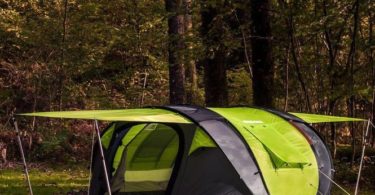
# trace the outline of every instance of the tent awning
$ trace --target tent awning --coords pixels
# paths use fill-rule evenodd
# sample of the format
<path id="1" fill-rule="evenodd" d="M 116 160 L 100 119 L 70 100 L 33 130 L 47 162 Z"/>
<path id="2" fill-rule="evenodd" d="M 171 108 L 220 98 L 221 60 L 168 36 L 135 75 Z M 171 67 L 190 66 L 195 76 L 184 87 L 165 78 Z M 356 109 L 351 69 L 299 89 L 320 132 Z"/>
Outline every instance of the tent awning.
<path id="1" fill-rule="evenodd" d="M 150 108 L 142 108 L 140 109 L 132 109 L 110 110 L 96 110 L 74 111 L 69 111 L 47 112 L 41 112 L 29 113 L 17 114 L 23 116 L 32 116 L 43 117 L 56 118 L 79 119 L 99 120 L 108 121 L 119 121 L 150 122 L 176 123 L 193 123 L 181 115 L 180 115 L 171 111 L 166 110 L 162 109 Z"/>
<path id="2" fill-rule="evenodd" d="M 308 123 L 316 123 L 335 122 L 350 122 L 367 121 L 364 119 L 356 118 L 344 117 L 334 116 L 324 115 L 312 114 L 302 113 L 298 113 L 290 112 L 290 114 L 294 115 L 302 119 Z"/>
<path id="3" fill-rule="evenodd" d="M 167 110 L 156 108 L 142 108 L 138 109 L 130 109 L 108 110 L 92 110 L 70 111 L 43 112 L 26 113 L 18 114 L 24 116 L 32 116 L 43 117 L 56 118 L 79 119 L 99 120 L 108 121 L 125 121 L 148 122 L 154 122 L 177 123 L 192 123 L 191 121 L 177 113 Z M 302 119 L 308 123 L 340 122 L 345 122 L 366 121 L 365 119 L 345 117 L 334 116 L 313 114 L 301 113 L 289 112 L 293 115 Z"/>

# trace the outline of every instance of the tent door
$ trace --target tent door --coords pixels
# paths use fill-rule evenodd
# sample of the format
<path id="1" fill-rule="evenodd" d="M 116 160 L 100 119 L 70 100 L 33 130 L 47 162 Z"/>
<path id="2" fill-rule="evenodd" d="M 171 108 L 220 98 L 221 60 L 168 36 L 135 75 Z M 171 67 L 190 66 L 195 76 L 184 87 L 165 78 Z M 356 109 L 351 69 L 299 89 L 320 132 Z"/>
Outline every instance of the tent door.
<path id="1" fill-rule="evenodd" d="M 112 184 L 117 185 L 116 188 L 121 180 L 119 194 L 142 194 L 140 195 L 166 194 L 168 187 L 174 183 L 171 179 L 172 173 L 177 172 L 178 166 L 176 166 L 179 158 L 180 158 L 182 149 L 181 145 L 183 142 L 177 130 L 168 125 L 156 123 L 150 123 L 140 130 L 135 135 L 131 128 L 128 133 L 122 138 L 128 144 L 119 146 L 117 150 L 121 149 L 122 151 L 121 161 L 113 176 Z M 128 136 L 130 135 L 134 136 L 133 137 L 130 142 Z M 116 179 L 120 175 L 120 180 Z"/>

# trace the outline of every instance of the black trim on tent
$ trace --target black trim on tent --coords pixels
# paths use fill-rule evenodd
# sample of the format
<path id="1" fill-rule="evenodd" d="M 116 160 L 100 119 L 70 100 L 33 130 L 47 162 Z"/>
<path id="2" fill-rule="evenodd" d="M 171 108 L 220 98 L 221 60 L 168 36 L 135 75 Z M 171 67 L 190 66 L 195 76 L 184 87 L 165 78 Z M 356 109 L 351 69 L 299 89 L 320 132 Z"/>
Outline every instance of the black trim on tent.
<path id="1" fill-rule="evenodd" d="M 267 187 L 265 184 L 263 176 L 256 161 L 251 150 L 244 140 L 244 138 L 239 134 L 234 126 L 222 116 L 208 109 L 195 106 L 161 106 L 160 108 L 172 111 L 180 114 L 194 122 L 204 130 L 221 149 L 233 166 L 245 184 L 253 194 L 269 194 Z M 237 151 L 242 149 L 247 151 L 243 153 Z M 238 154 L 240 155 L 233 156 L 233 154 Z M 244 153 L 250 155 L 243 155 Z"/>
<path id="2" fill-rule="evenodd" d="M 183 178 L 179 177 L 179 176 L 184 174 L 187 160 L 189 152 L 189 150 L 191 146 L 195 131 L 196 127 L 195 125 L 187 124 L 165 124 L 168 125 L 176 131 L 179 137 L 179 151 L 177 154 L 175 163 L 175 167 L 174 167 L 167 187 L 166 194 L 179 194 L 175 192 L 177 191 L 179 186 L 181 186 L 184 181 Z"/>
<path id="3" fill-rule="evenodd" d="M 289 113 L 281 111 L 274 109 L 264 108 L 260 108 L 264 110 L 265 110 L 282 118 L 288 121 L 292 121 L 304 123 L 306 122 L 302 119 Z"/>
<path id="4" fill-rule="evenodd" d="M 205 194 L 210 195 L 225 195 L 246 195 L 251 194 L 248 188 L 238 175 L 238 174 L 231 163 L 219 147 L 202 147 L 189 154 L 187 162 L 185 168 L 184 166 L 185 171 L 183 175 L 181 175 L 183 179 L 182 185 L 177 188 L 179 188 L 178 195 L 182 194 L 185 195 L 201 195 Z M 231 191 L 229 194 L 228 190 Z"/>

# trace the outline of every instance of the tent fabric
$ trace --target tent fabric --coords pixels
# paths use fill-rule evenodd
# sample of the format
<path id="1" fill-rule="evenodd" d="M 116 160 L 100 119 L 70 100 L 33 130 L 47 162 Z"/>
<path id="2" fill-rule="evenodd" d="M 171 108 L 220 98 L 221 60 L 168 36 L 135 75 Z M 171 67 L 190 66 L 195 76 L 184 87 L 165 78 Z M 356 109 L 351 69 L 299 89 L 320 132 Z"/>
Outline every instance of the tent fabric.
<path id="1" fill-rule="evenodd" d="M 163 182 L 168 181 L 170 177 L 172 172 L 172 168 L 166 168 L 164 169 L 159 169 L 147 170 L 143 170 L 133 171 L 129 170 L 125 172 L 125 178 L 126 182 L 142 182 L 146 181 L 159 182 Z"/>
<path id="2" fill-rule="evenodd" d="M 262 143 L 268 152 L 272 154 L 271 158 L 274 162 L 275 166 L 278 168 L 286 164 L 299 164 L 304 165 L 309 163 L 305 156 L 293 146 L 293 144 L 275 129 L 271 126 L 265 126 L 261 125 L 253 126 L 248 125 L 243 127 L 249 132 L 258 140 Z"/>
<path id="3" fill-rule="evenodd" d="M 291 122 L 306 135 L 309 140 L 310 138 L 310 142 L 315 154 L 319 169 L 319 194 L 330 194 L 331 187 L 331 183 L 330 178 L 332 178 L 333 174 L 332 170 L 334 170 L 333 165 L 332 159 L 330 151 L 325 144 L 323 140 L 316 131 L 307 124 L 304 122 L 293 122 L 295 121 Z M 329 178 L 326 177 L 328 176 Z"/>
<path id="4" fill-rule="evenodd" d="M 113 165 L 113 174 L 115 173 L 119 165 L 124 151 L 130 143 L 134 140 L 136 136 L 140 135 L 143 130 L 148 131 L 152 131 L 156 129 L 157 125 L 158 124 L 153 123 L 149 124 L 144 124 L 134 125 L 127 133 L 122 139 L 122 142 L 120 146 L 118 146 L 113 162 L 112 167 Z M 217 147 L 215 143 L 212 140 L 201 128 L 197 128 L 195 132 L 192 144 L 190 148 L 189 153 L 190 154 L 200 148 L 212 148 Z M 175 138 L 170 146 L 163 148 L 165 154 L 161 156 L 156 163 L 160 166 L 167 156 L 172 154 L 172 156 L 177 152 L 176 149 L 177 149 L 176 144 L 177 139 Z M 134 177 L 136 174 L 141 175 L 146 175 L 147 171 L 144 172 L 140 171 L 132 171 L 132 174 L 126 172 Z M 107 141 L 102 139 L 103 146 Z M 149 173 L 152 173 L 158 172 L 153 170 Z M 102 138 L 108 135 L 107 134 L 103 134 Z M 134 155 L 132 151 L 130 151 L 130 155 Z M 159 134 L 157 138 L 164 135 Z M 170 150 L 168 154 L 167 148 Z M 159 141 L 161 139 L 155 139 Z M 126 163 L 131 163 L 130 161 Z M 173 149 L 171 146 L 174 146 Z M 108 134 L 110 133 L 108 130 Z M 140 143 L 143 141 L 139 141 Z M 112 130 L 112 125 L 111 128 Z M 144 177 L 147 178 L 149 177 Z"/>
<path id="5" fill-rule="evenodd" d="M 113 171 L 114 173 L 117 169 L 120 163 L 122 155 L 124 150 L 128 145 L 134 138 L 135 136 L 139 134 L 139 132 L 145 128 L 146 124 L 140 124 L 132 127 L 131 128 L 123 138 L 121 141 L 122 142 L 120 146 L 118 146 L 113 162 L 112 167 L 114 171 Z M 102 141 L 103 143 L 103 140 Z"/>
<path id="6" fill-rule="evenodd" d="M 364 119 L 356 118 L 344 117 L 334 116 L 324 115 L 314 114 L 300 113 L 290 112 L 290 114 L 291 114 L 298 117 L 302 119 L 306 122 L 309 123 L 316 123 L 335 122 L 350 122 L 367 121 Z"/>
<path id="7" fill-rule="evenodd" d="M 18 115 L 25 116 L 33 116 L 55 118 L 80 119 L 105 120 L 103 121 L 126 121 L 149 122 L 154 122 L 177 123 L 190 123 L 192 122 L 182 116 L 171 111 L 157 108 L 143 108 L 139 109 L 133 109 L 111 110 L 92 110 L 70 111 L 43 112 L 26 113 L 22 113 Z M 364 119 L 356 118 L 333 116 L 290 112 L 290 114 L 294 115 L 300 118 L 309 123 L 339 122 L 356 121 L 365 121 Z"/>
<path id="8" fill-rule="evenodd" d="M 303 135 L 293 126 L 287 121 L 275 115 L 260 109 L 241 107 L 235 108 L 209 108 L 224 117 L 232 123 L 244 138 L 252 151 L 257 161 L 270 194 L 317 194 L 317 189 L 319 185 L 319 176 L 317 164 L 314 153 L 310 145 Z M 268 152 L 270 150 L 284 161 L 288 161 L 300 163 L 308 163 L 308 165 L 296 167 L 292 166 L 277 167 L 273 162 L 278 161 Z M 288 153 L 289 151 L 284 148 L 294 148 L 294 152 Z M 281 144 L 284 140 L 288 140 L 289 143 Z M 257 130 L 251 130 L 252 127 Z"/>
<path id="9" fill-rule="evenodd" d="M 75 111 L 46 112 L 24 113 L 18 115 L 25 116 L 33 116 L 55 118 L 80 119 L 86 119 L 97 120 L 110 121 L 147 122 L 175 123 L 185 124 L 187 123 L 191 123 L 190 121 L 180 115 L 168 110 L 153 108 L 143 108 L 139 109 L 133 109 L 111 110 L 97 110 Z"/>
<path id="10" fill-rule="evenodd" d="M 125 136 L 119 137 L 123 143 L 118 147 L 113 164 L 114 170 L 124 170 L 119 168 L 120 162 L 125 154 L 126 163 L 121 166 L 126 166 L 124 173 L 119 173 L 124 175 L 124 183 L 125 189 L 121 189 L 121 192 L 153 191 L 165 191 L 171 175 L 179 147 L 179 140 L 176 132 L 170 127 L 163 124 L 153 123 L 147 125 L 143 124 L 132 126 Z"/>
<path id="11" fill-rule="evenodd" d="M 115 179 L 120 173 L 119 181 L 121 192 L 152 191 L 162 192 L 166 190 L 172 192 L 176 192 L 170 186 L 183 185 L 183 175 L 174 163 L 179 159 L 184 162 L 176 165 L 186 168 L 184 164 L 198 152 L 203 150 L 219 152 L 233 169 L 235 177 L 241 178 L 246 189 L 256 194 L 317 194 L 321 186 L 320 182 L 318 158 L 329 156 L 324 154 L 320 156 L 316 154 L 316 142 L 312 142 L 295 122 L 307 125 L 302 127 L 313 131 L 307 123 L 358 121 L 365 121 L 361 119 L 300 113 L 290 113 L 295 120 L 286 118 L 278 113 L 264 109 L 243 107 L 223 108 L 204 108 L 189 106 L 165 106 L 167 107 L 134 109 L 51 112 L 43 112 L 19 114 L 25 116 L 39 116 L 43 117 L 115 121 L 105 131 L 102 135 L 102 143 L 108 154 L 109 165 L 112 169 L 112 175 Z M 318 143 L 320 147 L 326 148 L 322 141 Z M 331 159 L 327 157 L 324 161 L 331 164 Z M 316 140 L 320 140 L 319 136 L 314 134 Z M 181 154 L 178 148 L 184 148 Z M 169 185 L 169 180 L 176 181 Z M 323 188 L 329 190 L 329 185 Z M 177 159 L 178 155 L 182 156 Z"/>
<path id="12" fill-rule="evenodd" d="M 243 178 L 239 177 L 235 170 L 222 151 L 218 148 L 209 147 L 199 149 L 190 154 L 185 169 L 184 181 L 178 194 L 195 195 L 210 195 L 214 194 L 223 195 L 251 194 L 244 183 Z M 220 183 L 221 184 L 229 185 L 242 193 L 235 193 L 237 194 L 230 193 L 226 193 L 221 190 L 216 191 L 212 190 L 209 190 L 209 188 L 219 188 Z"/>
<path id="13" fill-rule="evenodd" d="M 201 148 L 205 147 L 206 148 L 212 148 L 217 147 L 215 143 L 212 140 L 201 128 L 197 128 L 195 132 L 191 147 L 190 146 L 189 155 L 191 154 L 198 149 Z"/>
<path id="14" fill-rule="evenodd" d="M 162 124 L 156 124 L 154 125 L 149 125 L 143 130 L 131 141 L 127 147 L 127 164 L 128 170 L 149 170 L 170 168 L 173 163 L 178 151 L 178 137 L 176 132 L 172 128 Z"/>
<path id="15" fill-rule="evenodd" d="M 204 129 L 207 134 L 212 138 L 219 148 L 224 154 L 239 176 L 252 194 L 268 194 L 267 187 L 263 181 L 262 174 L 259 169 L 256 160 L 253 156 L 249 147 L 233 126 L 229 124 L 225 118 L 217 113 L 205 108 L 194 106 L 166 106 L 165 108 L 176 112 L 188 118 Z"/>
<path id="16" fill-rule="evenodd" d="M 112 138 L 113 132 L 115 131 L 116 125 L 114 122 L 113 124 L 112 124 L 106 129 L 105 133 L 101 136 L 102 146 L 106 149 L 108 149 L 110 142 L 110 141 Z"/>

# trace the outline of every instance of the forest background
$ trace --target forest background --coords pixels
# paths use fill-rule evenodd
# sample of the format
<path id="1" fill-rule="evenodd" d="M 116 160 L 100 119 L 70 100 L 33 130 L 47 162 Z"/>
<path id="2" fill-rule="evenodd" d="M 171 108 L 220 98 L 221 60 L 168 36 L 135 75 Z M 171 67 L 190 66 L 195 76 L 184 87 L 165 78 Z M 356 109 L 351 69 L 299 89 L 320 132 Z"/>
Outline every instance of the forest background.
<path id="1" fill-rule="evenodd" d="M 375 14 L 375 1 L 369 0 L 266 0 L 262 1 L 224 0 L 75 0 L 48 1 L 44 0 L 0 0 L 0 137 L 1 167 L 7 169 L 19 160 L 14 131 L 10 119 L 12 113 L 67 110 L 136 108 L 153 105 L 178 104 L 191 104 L 205 106 L 225 106 L 246 105 L 270 107 L 285 111 L 304 112 L 355 117 L 375 120 L 375 64 L 374 60 L 375 48 L 374 32 Z M 84 121 L 65 121 L 34 118 L 28 119 L 21 118 L 20 125 L 28 161 L 48 167 L 52 163 L 68 164 L 87 163 L 90 153 L 92 124 Z M 323 124 L 316 127 L 330 149 L 337 165 L 337 179 L 350 188 L 354 182 L 363 138 L 363 125 L 354 123 L 341 124 Z M 363 181 L 368 184 L 374 183 L 375 151 L 375 128 L 371 128 L 369 146 Z"/>

